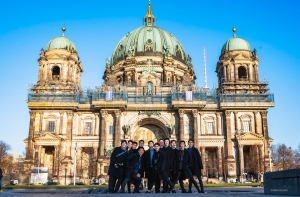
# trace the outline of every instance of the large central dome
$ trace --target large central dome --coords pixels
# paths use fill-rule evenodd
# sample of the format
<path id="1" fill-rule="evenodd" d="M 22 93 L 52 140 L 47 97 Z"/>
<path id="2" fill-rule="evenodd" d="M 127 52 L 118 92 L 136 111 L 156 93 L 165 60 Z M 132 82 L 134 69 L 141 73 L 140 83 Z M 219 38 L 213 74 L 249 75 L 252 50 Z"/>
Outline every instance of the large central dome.
<path id="1" fill-rule="evenodd" d="M 186 63 L 186 54 L 181 44 L 171 33 L 164 30 L 154 25 L 155 19 L 152 13 L 152 9 L 150 3 L 148 6 L 148 11 L 145 17 L 145 26 L 140 27 L 130 32 L 120 40 L 113 53 L 111 63 L 114 64 L 121 60 L 125 59 L 129 53 L 134 54 L 134 56 L 156 56 L 171 55 L 173 58 Z"/>
<path id="2" fill-rule="evenodd" d="M 135 56 L 159 56 L 163 55 L 166 50 L 169 50 L 169 53 L 176 59 L 181 60 L 185 60 L 186 58 L 185 52 L 180 42 L 170 33 L 158 27 L 154 26 L 143 26 L 138 28 L 124 36 L 118 44 L 113 52 L 112 61 L 113 64 L 125 58 L 130 49 L 131 50 L 134 49 Z"/>

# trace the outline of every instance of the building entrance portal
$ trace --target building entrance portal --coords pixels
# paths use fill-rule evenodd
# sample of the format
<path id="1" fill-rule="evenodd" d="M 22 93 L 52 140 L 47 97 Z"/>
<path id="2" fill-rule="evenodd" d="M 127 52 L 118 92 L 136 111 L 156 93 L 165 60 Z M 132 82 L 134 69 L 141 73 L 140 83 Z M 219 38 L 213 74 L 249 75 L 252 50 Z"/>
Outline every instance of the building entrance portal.
<path id="1" fill-rule="evenodd" d="M 132 140 L 137 142 L 140 140 L 144 140 L 145 144 L 145 148 L 148 148 L 148 142 L 151 140 L 155 143 L 160 139 L 165 137 L 164 131 L 159 127 L 155 125 L 144 125 L 139 127 L 138 127 L 133 134 L 131 138 Z"/>

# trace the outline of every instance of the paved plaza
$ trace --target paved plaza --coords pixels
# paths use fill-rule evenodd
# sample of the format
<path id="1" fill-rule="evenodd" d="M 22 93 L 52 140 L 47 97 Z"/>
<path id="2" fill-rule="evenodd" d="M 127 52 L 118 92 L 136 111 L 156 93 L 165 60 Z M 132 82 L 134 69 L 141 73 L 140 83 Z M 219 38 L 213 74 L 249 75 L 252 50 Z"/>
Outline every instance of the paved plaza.
<path id="1" fill-rule="evenodd" d="M 58 196 L 62 197 L 67 196 L 89 197 L 96 196 L 106 197 L 106 196 L 141 197 L 148 196 L 146 197 L 163 196 L 201 196 L 206 197 L 229 196 L 240 196 L 244 197 L 265 196 L 263 192 L 263 188 L 243 187 L 237 188 L 205 188 L 205 194 L 200 194 L 195 192 L 190 194 L 182 194 L 180 190 L 177 190 L 177 193 L 163 194 L 157 194 L 153 193 L 149 194 L 145 193 L 138 193 L 140 194 L 134 193 L 130 194 L 126 193 L 122 194 L 108 194 L 106 189 L 101 188 L 89 189 L 34 189 L 6 190 L 2 193 L 0 193 L 0 197 L 39 197 Z M 276 196 L 271 196 L 274 197 Z"/>

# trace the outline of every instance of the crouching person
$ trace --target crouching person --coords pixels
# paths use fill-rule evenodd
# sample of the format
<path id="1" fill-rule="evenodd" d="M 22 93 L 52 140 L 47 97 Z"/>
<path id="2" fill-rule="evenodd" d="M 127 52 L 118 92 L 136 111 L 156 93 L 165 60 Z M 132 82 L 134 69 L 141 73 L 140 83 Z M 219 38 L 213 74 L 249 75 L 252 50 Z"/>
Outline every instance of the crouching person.
<path id="1" fill-rule="evenodd" d="M 127 142 L 126 140 L 122 140 L 121 142 L 121 146 L 114 149 L 111 155 L 110 162 L 110 164 L 108 174 L 110 176 L 109 179 L 109 193 L 115 193 L 118 191 L 119 187 L 122 182 L 124 171 L 124 166 L 125 158 L 127 157 L 128 153 L 127 146 Z M 118 181 L 116 185 L 116 183 L 117 179 Z"/>
<path id="2" fill-rule="evenodd" d="M 143 147 L 139 147 L 137 153 L 133 153 L 128 156 L 125 160 L 125 177 L 122 183 L 121 190 L 120 189 L 119 193 L 125 193 L 124 188 L 125 190 L 125 187 L 128 182 L 133 183 L 135 187 L 134 189 L 134 193 L 140 193 L 139 191 L 139 187 L 144 176 L 144 163 L 143 159 L 144 149 Z"/>

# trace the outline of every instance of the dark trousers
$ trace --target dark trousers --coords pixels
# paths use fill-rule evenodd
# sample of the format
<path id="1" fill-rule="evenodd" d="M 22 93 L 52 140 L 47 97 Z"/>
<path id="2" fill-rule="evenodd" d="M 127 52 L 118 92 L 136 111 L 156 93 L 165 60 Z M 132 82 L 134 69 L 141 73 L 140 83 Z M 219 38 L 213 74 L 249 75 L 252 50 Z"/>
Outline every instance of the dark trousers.
<path id="1" fill-rule="evenodd" d="M 155 192 L 158 193 L 160 192 L 160 186 L 161 180 L 166 181 L 167 185 L 167 187 L 168 185 L 171 191 L 174 187 L 174 186 L 168 177 L 167 173 L 165 172 L 158 172 L 158 170 L 154 170 L 154 176 L 155 188 Z M 149 190 L 151 190 L 153 186 L 153 183 L 150 188 L 149 186 L 148 189 Z"/>
<path id="2" fill-rule="evenodd" d="M 204 192 L 204 188 L 201 176 L 197 176 L 198 179 L 200 184 L 201 191 Z M 189 191 L 191 191 L 192 183 L 193 183 L 190 179 L 189 181 Z"/>
<path id="3" fill-rule="evenodd" d="M 109 179 L 109 193 L 114 193 L 118 192 L 119 189 L 122 182 L 122 178 L 114 177 L 115 176 L 110 176 Z"/>
<path id="4" fill-rule="evenodd" d="M 123 190 L 125 190 L 126 183 L 128 187 L 128 192 L 130 192 L 130 183 L 133 183 L 135 186 L 134 192 L 138 192 L 139 190 L 139 186 L 142 180 L 141 178 L 136 177 L 136 172 L 135 174 L 134 170 L 128 169 L 125 174 L 125 177 L 123 181 L 121 186 L 121 190 L 125 191 Z"/>
<path id="5" fill-rule="evenodd" d="M 177 177 L 173 183 L 174 185 L 179 179 L 179 183 L 182 190 L 183 191 L 185 190 L 184 185 L 182 179 L 180 179 L 181 173 L 182 175 L 182 170 L 179 170 L 177 173 Z M 189 183 L 191 184 L 192 182 L 196 188 L 198 191 L 198 192 L 200 191 L 198 186 L 195 180 L 194 179 L 192 174 L 188 173 L 187 175 L 189 179 Z M 189 186 L 191 186 L 190 184 Z"/>
<path id="6" fill-rule="evenodd" d="M 154 168 L 150 168 L 149 176 L 148 179 L 148 183 L 147 184 L 148 190 L 151 190 L 155 182 L 155 179 Z"/>
<path id="7" fill-rule="evenodd" d="M 2 190 L 2 178 L 0 178 L 0 190 Z"/>

